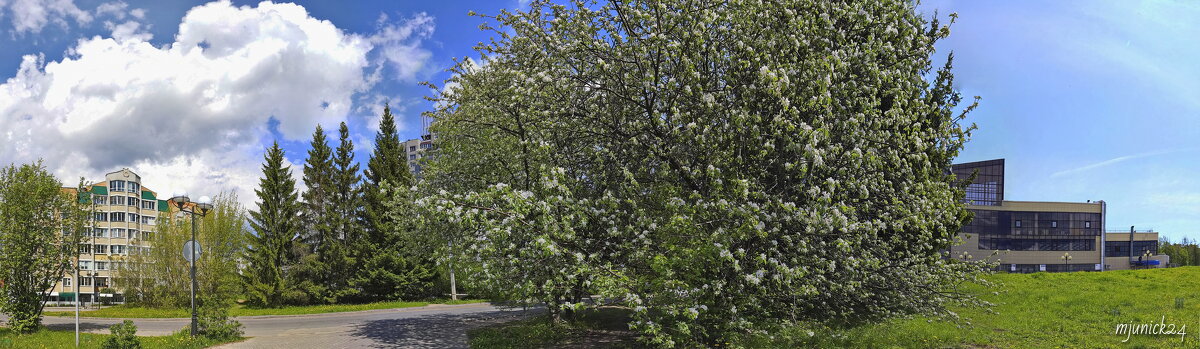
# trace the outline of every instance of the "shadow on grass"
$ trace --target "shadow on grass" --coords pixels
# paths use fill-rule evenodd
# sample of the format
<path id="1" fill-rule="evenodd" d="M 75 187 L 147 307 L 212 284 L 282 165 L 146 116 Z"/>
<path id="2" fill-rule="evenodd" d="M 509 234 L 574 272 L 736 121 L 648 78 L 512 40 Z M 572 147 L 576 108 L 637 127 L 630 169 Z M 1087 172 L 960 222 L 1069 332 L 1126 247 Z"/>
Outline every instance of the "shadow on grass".
<path id="1" fill-rule="evenodd" d="M 468 348 L 467 331 L 486 326 L 520 319 L 542 313 L 538 311 L 493 311 L 480 313 L 429 315 L 411 318 L 368 321 L 357 326 L 353 331 L 353 336 L 370 339 L 376 342 L 378 347 L 431 348 Z"/>
<path id="2" fill-rule="evenodd" d="M 620 307 L 604 306 L 597 309 L 583 311 L 565 323 L 557 325 L 551 325 L 548 315 L 541 315 L 522 320 L 479 328 L 471 331 L 469 341 L 473 346 L 481 348 L 635 348 L 640 347 L 635 333 L 629 330 L 630 310 Z"/>

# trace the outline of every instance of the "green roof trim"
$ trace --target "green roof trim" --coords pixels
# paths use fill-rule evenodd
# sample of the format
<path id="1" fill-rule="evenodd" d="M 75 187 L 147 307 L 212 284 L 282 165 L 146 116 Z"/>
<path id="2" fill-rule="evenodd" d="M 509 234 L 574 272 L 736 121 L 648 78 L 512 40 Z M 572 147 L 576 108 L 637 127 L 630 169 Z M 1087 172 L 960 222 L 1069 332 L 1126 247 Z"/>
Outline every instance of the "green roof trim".
<path id="1" fill-rule="evenodd" d="M 166 200 L 157 200 L 158 204 L 158 210 L 161 212 L 168 212 L 169 208 L 168 204 Z"/>
<path id="2" fill-rule="evenodd" d="M 143 190 L 141 193 L 141 198 L 144 200 L 156 200 L 156 198 L 152 192 Z"/>
<path id="3" fill-rule="evenodd" d="M 109 195 L 107 187 L 103 186 L 92 186 L 91 189 L 91 193 L 97 195 Z"/>

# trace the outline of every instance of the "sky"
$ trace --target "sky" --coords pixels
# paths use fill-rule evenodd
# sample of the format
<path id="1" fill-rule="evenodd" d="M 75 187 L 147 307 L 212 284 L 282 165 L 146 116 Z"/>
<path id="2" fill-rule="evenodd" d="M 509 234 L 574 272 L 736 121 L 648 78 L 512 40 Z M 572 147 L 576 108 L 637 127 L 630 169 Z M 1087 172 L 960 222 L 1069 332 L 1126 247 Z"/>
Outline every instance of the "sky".
<path id="1" fill-rule="evenodd" d="M 96 0 L 0 0 L 0 163 L 22 163 L 39 159 L 64 182 L 73 183 L 81 176 L 93 181 L 125 166 L 142 175 L 144 186 L 164 195 L 182 190 L 197 196 L 229 191 L 252 207 L 264 148 L 278 139 L 298 174 L 314 127 L 320 123 L 334 140 L 338 122 L 348 123 L 360 162 L 367 158 L 384 102 L 391 105 L 404 139 L 417 138 L 422 132 L 421 112 L 432 108 L 423 80 L 440 86 L 455 58 L 477 57 L 472 47 L 493 35 L 478 28 L 486 19 L 468 16 L 469 10 L 487 14 L 522 7 L 521 1 L 303 1 L 292 3 Z M 1104 199 L 1108 204 L 1107 229 L 1153 229 L 1172 239 L 1200 237 L 1200 150 L 1200 20 L 1200 3 L 1179 1 L 979 1 L 925 0 L 917 8 L 923 15 L 958 13 L 951 36 L 939 44 L 939 57 L 954 51 L 956 84 L 965 96 L 982 96 L 981 106 L 967 118 L 978 126 L 959 162 L 1006 158 L 1006 200 L 1083 202 Z"/>

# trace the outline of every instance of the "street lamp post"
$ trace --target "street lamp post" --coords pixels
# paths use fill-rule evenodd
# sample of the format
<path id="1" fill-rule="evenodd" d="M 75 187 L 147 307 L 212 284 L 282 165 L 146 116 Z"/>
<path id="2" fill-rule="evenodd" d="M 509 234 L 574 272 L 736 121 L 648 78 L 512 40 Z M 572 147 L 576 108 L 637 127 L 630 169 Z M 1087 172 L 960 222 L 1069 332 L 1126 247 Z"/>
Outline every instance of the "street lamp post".
<path id="1" fill-rule="evenodd" d="M 1150 264 L 1149 263 L 1150 260 L 1153 255 L 1151 251 L 1147 250 L 1142 254 L 1142 259 L 1144 268 L 1151 268 Z"/>
<path id="2" fill-rule="evenodd" d="M 1072 258 L 1073 257 L 1068 254 L 1070 253 L 1064 253 L 1064 254 L 1061 258 L 1064 262 L 1064 272 L 1069 271 L 1068 263 Z"/>
<path id="3" fill-rule="evenodd" d="M 191 303 L 191 336 L 194 337 L 197 335 L 198 318 L 196 306 L 196 298 L 195 294 L 197 286 L 196 273 L 196 260 L 198 256 L 196 249 L 197 242 L 196 237 L 196 215 L 205 216 L 212 207 L 211 200 L 207 195 L 202 197 L 196 202 L 191 202 L 186 193 L 177 193 L 169 200 L 176 205 L 180 212 L 187 213 L 191 216 L 192 234 L 190 249 L 190 265 L 191 287 L 190 293 Z M 189 206 L 192 210 L 186 210 Z"/>

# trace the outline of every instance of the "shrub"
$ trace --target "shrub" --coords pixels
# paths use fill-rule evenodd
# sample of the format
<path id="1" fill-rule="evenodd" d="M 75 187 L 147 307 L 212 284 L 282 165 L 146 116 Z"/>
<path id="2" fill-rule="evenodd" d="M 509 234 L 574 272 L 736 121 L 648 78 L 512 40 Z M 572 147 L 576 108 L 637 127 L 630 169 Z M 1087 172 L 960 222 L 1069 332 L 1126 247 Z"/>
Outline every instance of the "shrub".
<path id="1" fill-rule="evenodd" d="M 140 340 L 136 335 L 137 328 L 131 320 L 124 320 L 121 324 L 117 324 L 110 327 L 111 335 L 102 343 L 102 348 L 107 349 L 123 349 L 142 348 Z"/>

